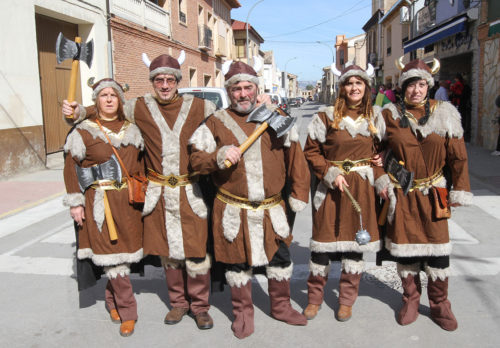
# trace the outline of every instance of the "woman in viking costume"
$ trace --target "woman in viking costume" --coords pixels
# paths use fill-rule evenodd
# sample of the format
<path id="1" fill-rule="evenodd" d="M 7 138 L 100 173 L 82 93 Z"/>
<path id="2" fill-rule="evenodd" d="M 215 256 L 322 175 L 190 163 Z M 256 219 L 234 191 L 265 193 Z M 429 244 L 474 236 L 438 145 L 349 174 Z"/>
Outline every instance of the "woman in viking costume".
<path id="1" fill-rule="evenodd" d="M 339 76 L 340 91 L 334 106 L 323 108 L 315 115 L 308 128 L 309 133 L 304 150 L 305 155 L 311 166 L 313 172 L 319 181 L 313 200 L 313 233 L 310 245 L 311 252 L 310 273 L 308 280 L 308 305 L 304 311 L 306 317 L 311 320 L 316 316 L 322 302 L 330 268 L 330 261 L 341 261 L 341 272 L 339 288 L 339 308 L 337 312 L 337 320 L 344 321 L 350 319 L 353 305 L 357 297 L 361 276 L 364 268 L 363 253 L 368 251 L 375 252 L 379 250 L 380 246 L 375 207 L 374 172 L 371 160 L 377 158 L 375 146 L 380 137 L 374 124 L 381 119 L 380 107 L 371 105 L 371 77 L 374 69 L 370 64 L 366 71 L 355 65 L 349 65 L 341 74 L 332 63 L 332 71 Z M 359 244 L 356 240 L 356 233 L 363 230 L 362 223 L 369 234 L 371 241 Z M 348 196 L 349 190 L 360 205 L 362 222 L 358 212 L 353 209 L 352 203 Z"/>
<path id="2" fill-rule="evenodd" d="M 399 312 L 397 319 L 399 324 L 404 326 L 417 320 L 421 289 L 419 273 L 423 267 L 428 277 L 428 284 L 427 288 L 432 318 L 441 328 L 451 331 L 457 329 L 457 322 L 452 312 L 448 296 L 448 278 L 450 274 L 450 261 L 451 245 L 449 237 L 447 218 L 438 213 L 447 207 L 446 187 L 453 187 L 449 193 L 449 203 L 453 206 L 470 204 L 472 199 L 469 180 L 466 151 L 460 117 L 456 108 L 449 102 L 430 100 L 427 95 L 434 82 L 433 76 L 439 69 L 439 63 L 435 58 L 432 69 L 422 60 L 414 60 L 404 66 L 401 58 L 396 62 L 401 71 L 399 81 L 404 99 L 400 104 L 387 104 L 382 111 L 384 122 L 379 124 L 379 132 L 388 151 L 385 159 L 387 174 L 379 178 L 376 183 L 376 189 L 384 197 L 388 197 L 387 234 L 384 245 L 398 261 L 397 266 L 403 289 L 403 305 Z M 451 174 L 445 177 L 442 172 Z"/>
<path id="3" fill-rule="evenodd" d="M 121 323 L 120 333 L 123 337 L 133 334 L 137 313 L 137 306 L 129 276 L 131 263 L 140 261 L 143 256 L 142 242 L 143 226 L 141 220 L 141 210 L 129 204 L 127 184 L 123 179 L 125 172 L 121 166 L 120 160 L 130 174 L 144 173 L 142 157 L 143 140 L 137 127 L 125 120 L 123 112 L 124 90 L 115 80 L 106 78 L 93 85 L 93 97 L 97 113 L 77 125 L 69 134 L 64 149 L 66 154 L 64 176 L 67 194 L 64 199 L 64 204 L 70 207 L 70 214 L 79 227 L 77 259 L 91 259 L 95 265 L 104 267 L 104 271 L 109 279 L 105 291 L 105 302 L 113 322 Z M 114 154 L 113 146 L 117 152 L 120 159 Z"/>

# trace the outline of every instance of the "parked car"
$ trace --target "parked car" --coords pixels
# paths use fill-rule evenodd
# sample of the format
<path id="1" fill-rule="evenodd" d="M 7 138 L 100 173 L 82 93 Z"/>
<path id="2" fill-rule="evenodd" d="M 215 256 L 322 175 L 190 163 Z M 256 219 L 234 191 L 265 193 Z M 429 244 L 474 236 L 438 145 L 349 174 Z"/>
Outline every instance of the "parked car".
<path id="1" fill-rule="evenodd" d="M 276 94 L 269 94 L 272 103 L 278 106 L 281 105 L 282 101 L 282 97 L 280 95 Z"/>
<path id="2" fill-rule="evenodd" d="M 289 98 L 283 97 L 281 99 L 281 104 L 279 104 L 279 107 L 284 111 L 287 113 L 290 113 L 290 107 L 288 99 Z"/>
<path id="3" fill-rule="evenodd" d="M 313 101 L 313 97 L 311 96 L 309 96 L 308 99 L 308 101 Z"/>
<path id="4" fill-rule="evenodd" d="M 180 95 L 186 94 L 190 94 L 203 99 L 207 99 L 211 101 L 216 105 L 217 109 L 224 109 L 229 107 L 229 99 L 226 91 L 224 88 L 212 87 L 189 87 L 187 88 L 179 88 L 178 91 Z"/>
<path id="5" fill-rule="evenodd" d="M 292 98 L 289 103 L 289 106 L 292 107 L 300 107 L 300 105 L 301 105 L 299 100 L 296 99 L 298 98 Z"/>

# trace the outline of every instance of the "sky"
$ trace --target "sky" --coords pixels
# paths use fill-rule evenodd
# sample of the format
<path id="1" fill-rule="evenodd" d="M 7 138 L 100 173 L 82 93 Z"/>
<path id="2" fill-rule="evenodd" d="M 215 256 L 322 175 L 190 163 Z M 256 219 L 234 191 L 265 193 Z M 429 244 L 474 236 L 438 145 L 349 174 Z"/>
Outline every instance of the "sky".
<path id="1" fill-rule="evenodd" d="M 348 38 L 364 33 L 362 28 L 371 16 L 371 0 L 263 0 L 252 9 L 248 21 L 265 40 L 260 49 L 264 51 L 273 50 L 276 64 L 281 71 L 285 70 L 299 76 L 299 81 L 315 81 L 320 79 L 322 75 L 322 67 L 332 64 L 332 50 L 335 54 L 335 36 L 344 34 Z M 231 11 L 231 18 L 245 22 L 250 10 L 259 0 L 239 0 L 241 7 Z"/>

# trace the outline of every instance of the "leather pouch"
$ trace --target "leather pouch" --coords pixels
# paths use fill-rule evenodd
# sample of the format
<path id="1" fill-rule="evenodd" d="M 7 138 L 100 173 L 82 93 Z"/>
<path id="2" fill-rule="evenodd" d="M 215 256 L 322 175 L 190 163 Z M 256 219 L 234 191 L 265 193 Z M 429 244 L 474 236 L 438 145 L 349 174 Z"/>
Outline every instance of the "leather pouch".
<path id="1" fill-rule="evenodd" d="M 445 188 L 435 187 L 431 188 L 433 199 L 434 216 L 436 219 L 451 218 L 451 211 L 448 200 L 448 190 Z"/>

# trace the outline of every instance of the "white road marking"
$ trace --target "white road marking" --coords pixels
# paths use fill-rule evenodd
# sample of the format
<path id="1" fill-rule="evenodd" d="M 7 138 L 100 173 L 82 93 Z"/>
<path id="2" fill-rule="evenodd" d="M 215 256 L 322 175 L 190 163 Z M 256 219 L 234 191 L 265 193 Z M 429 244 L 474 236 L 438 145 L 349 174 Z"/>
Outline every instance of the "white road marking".
<path id="1" fill-rule="evenodd" d="M 40 241 L 46 243 L 67 244 L 72 244 L 76 242 L 75 238 L 75 234 L 73 226 L 72 222 L 68 227 Z"/>
<path id="2" fill-rule="evenodd" d="M 448 222 L 450 238 L 452 244 L 479 244 L 479 241 L 470 234 L 467 232 L 455 222 L 451 218 Z"/>
<path id="3" fill-rule="evenodd" d="M 46 257 L 23 257 L 3 254 L 5 255 L 0 255 L 0 272 L 20 274 L 48 275 L 67 276 L 71 276 L 74 274 L 73 269 L 73 259 L 56 258 Z"/>
<path id="4" fill-rule="evenodd" d="M 62 196 L 46 202 L 37 206 L 1 220 L 0 221 L 0 238 L 7 236 L 20 230 L 36 223 L 62 211 L 68 210 L 68 219 L 69 217 L 69 209 L 62 204 Z"/>

